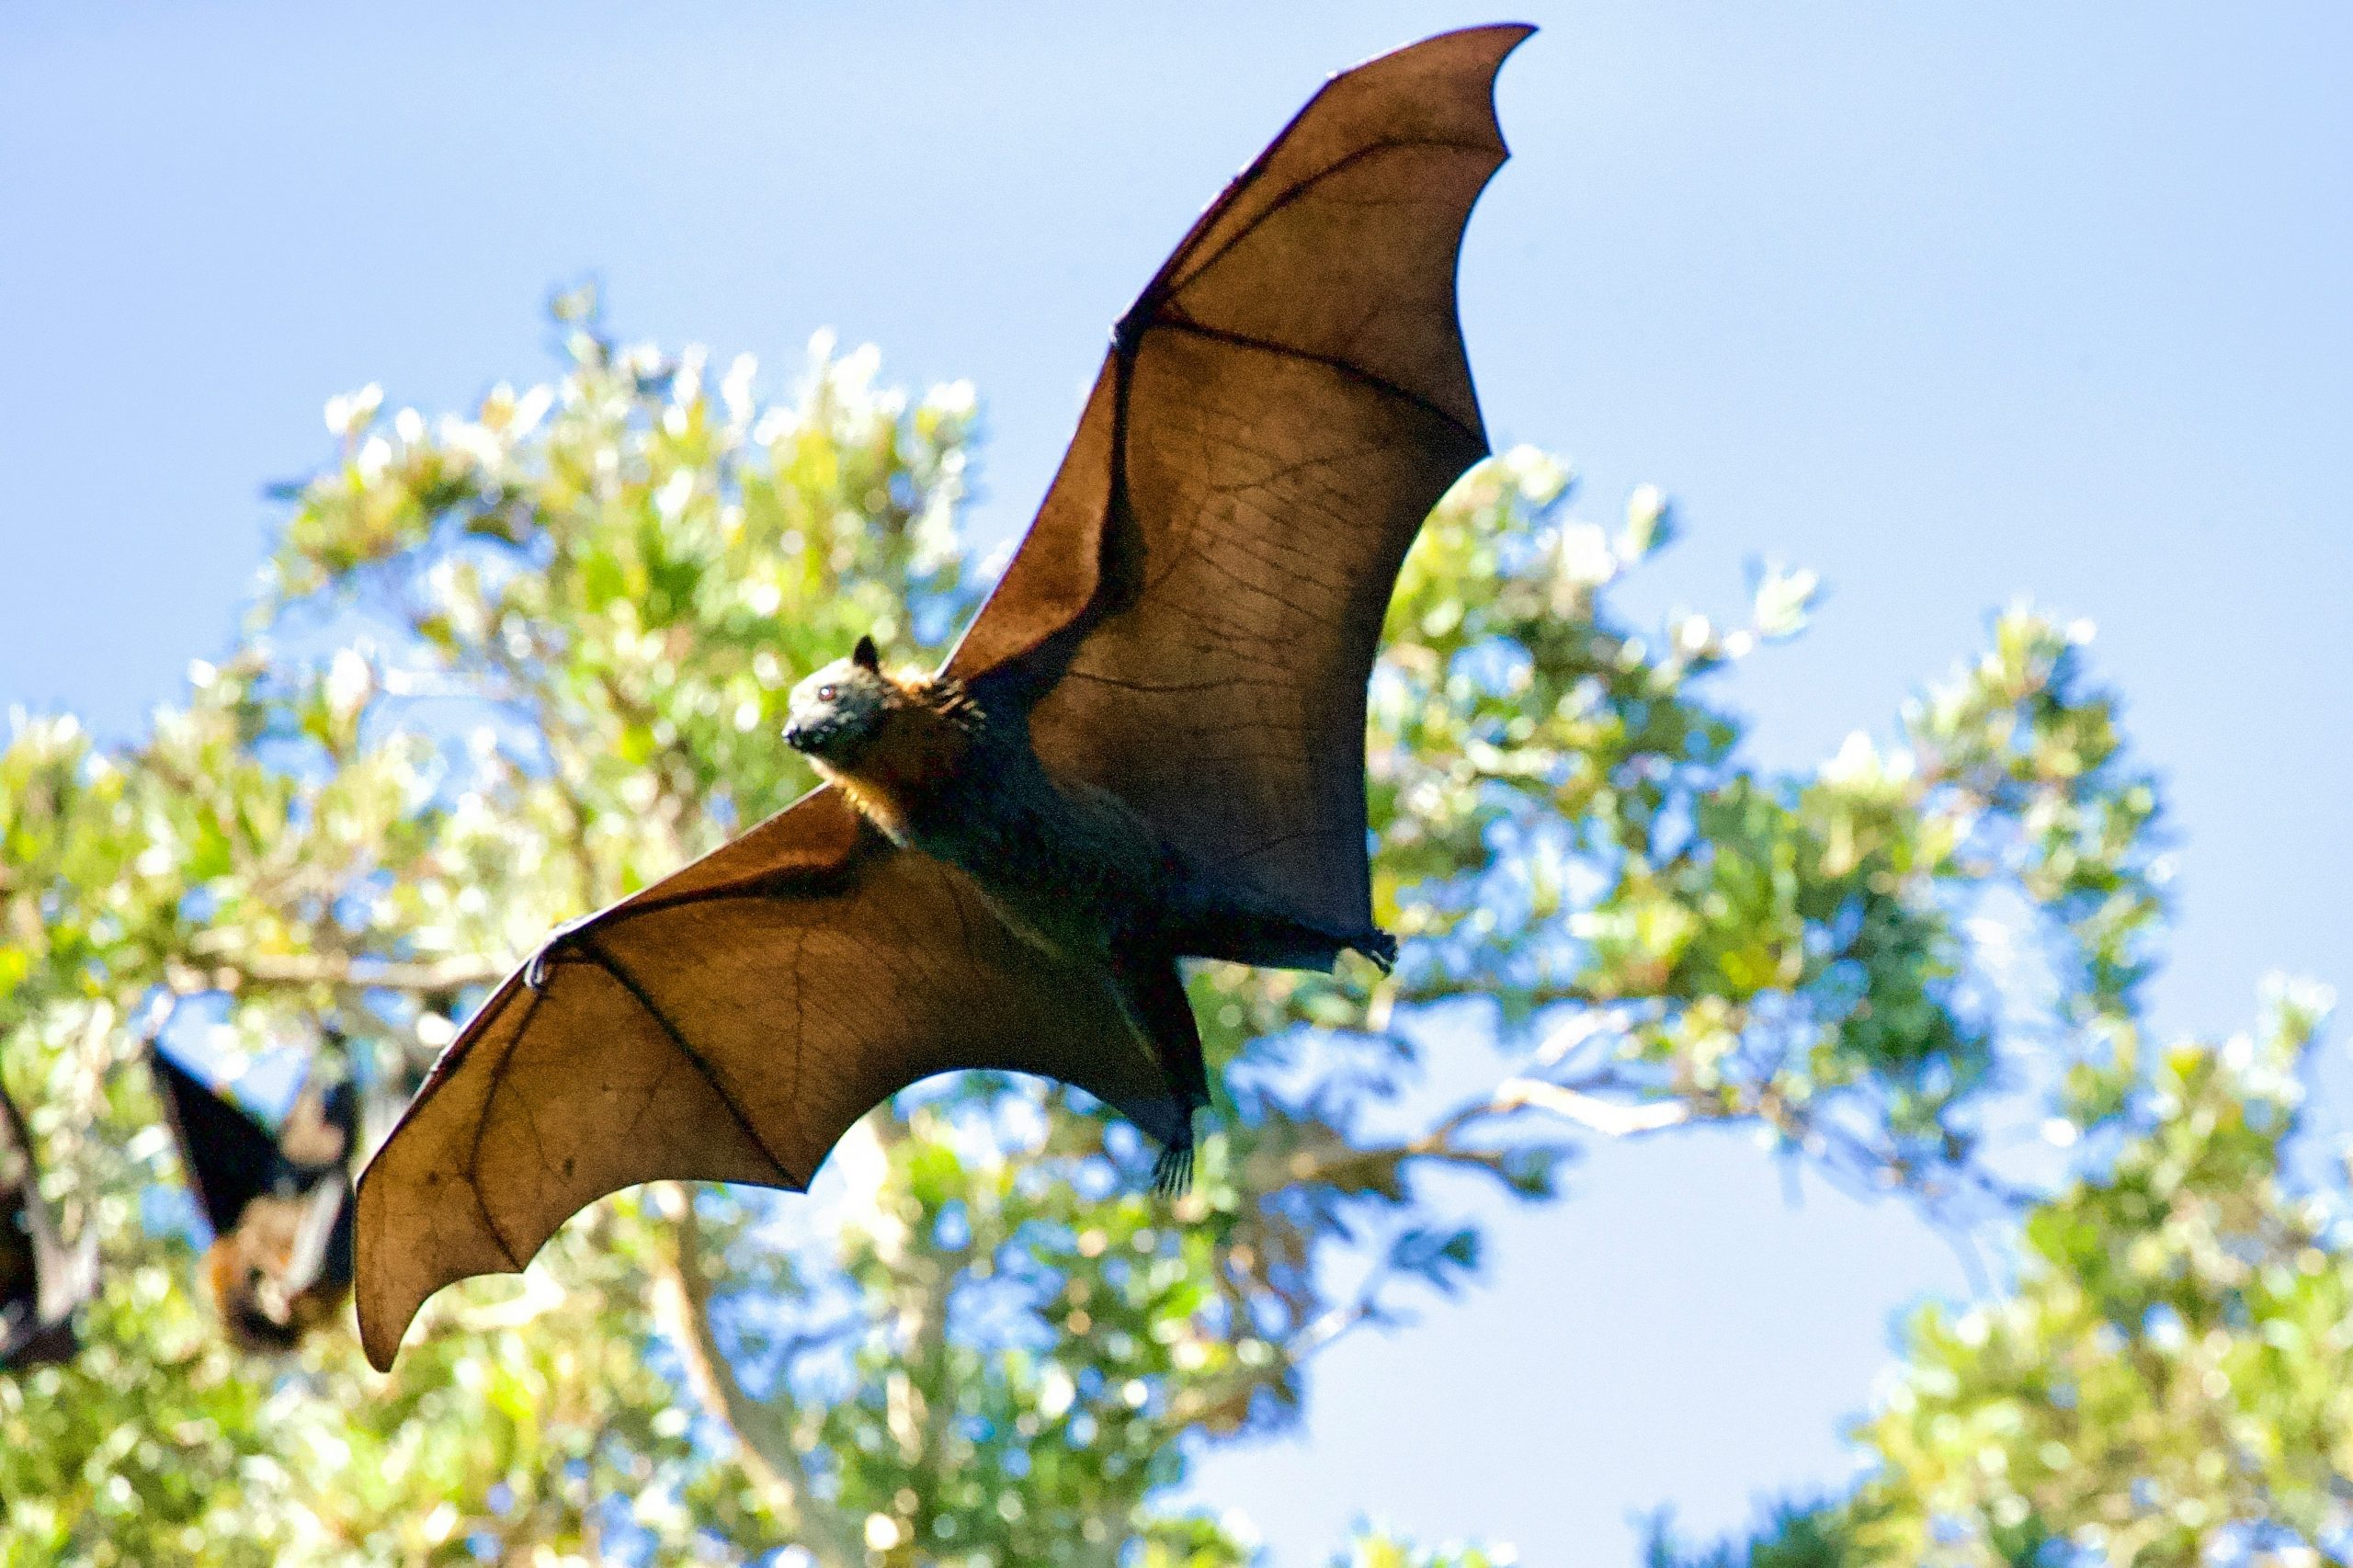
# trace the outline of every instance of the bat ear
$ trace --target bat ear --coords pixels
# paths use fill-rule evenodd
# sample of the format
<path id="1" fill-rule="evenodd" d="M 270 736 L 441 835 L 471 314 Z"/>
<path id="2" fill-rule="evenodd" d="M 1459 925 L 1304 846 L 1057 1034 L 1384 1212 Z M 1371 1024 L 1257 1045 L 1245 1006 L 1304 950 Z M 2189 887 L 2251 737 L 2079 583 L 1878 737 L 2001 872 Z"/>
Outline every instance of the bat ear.
<path id="1" fill-rule="evenodd" d="M 870 673 L 879 673 L 879 654 L 875 644 L 870 635 L 862 635 L 853 650 L 852 660 L 856 665 Z"/>

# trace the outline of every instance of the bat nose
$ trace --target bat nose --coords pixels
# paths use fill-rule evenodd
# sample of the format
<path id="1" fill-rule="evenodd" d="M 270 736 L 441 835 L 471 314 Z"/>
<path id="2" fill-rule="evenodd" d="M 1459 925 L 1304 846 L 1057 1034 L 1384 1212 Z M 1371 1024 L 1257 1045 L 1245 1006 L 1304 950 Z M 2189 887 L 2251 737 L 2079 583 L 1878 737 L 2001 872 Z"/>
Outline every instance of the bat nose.
<path id="1" fill-rule="evenodd" d="M 787 725 L 782 733 L 782 737 L 788 745 L 795 749 L 805 749 L 805 744 L 808 738 L 808 728 L 800 722 Z"/>

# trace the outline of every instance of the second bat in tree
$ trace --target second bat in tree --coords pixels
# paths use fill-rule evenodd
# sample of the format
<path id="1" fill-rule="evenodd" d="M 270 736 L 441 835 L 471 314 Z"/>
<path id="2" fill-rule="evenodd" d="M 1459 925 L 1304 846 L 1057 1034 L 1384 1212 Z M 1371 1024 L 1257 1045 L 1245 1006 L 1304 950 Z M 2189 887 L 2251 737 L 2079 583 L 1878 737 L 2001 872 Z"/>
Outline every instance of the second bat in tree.
<path id="1" fill-rule="evenodd" d="M 290 1350 L 347 1301 L 354 1276 L 353 1217 L 348 1170 L 357 1133 L 356 1097 L 349 1083 L 321 1084 L 315 1068 L 277 1132 L 150 1042 L 149 1060 L 186 1171 L 215 1238 L 203 1260 L 206 1283 L 229 1338 L 245 1349 L 263 1352 Z"/>

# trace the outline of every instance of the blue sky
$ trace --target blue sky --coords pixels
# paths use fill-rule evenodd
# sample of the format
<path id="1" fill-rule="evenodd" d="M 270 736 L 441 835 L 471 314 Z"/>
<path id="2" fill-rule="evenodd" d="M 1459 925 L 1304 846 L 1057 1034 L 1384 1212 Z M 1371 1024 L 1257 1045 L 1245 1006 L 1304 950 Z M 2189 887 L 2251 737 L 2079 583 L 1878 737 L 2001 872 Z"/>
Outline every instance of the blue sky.
<path id="1" fill-rule="evenodd" d="M 1465 324 L 1492 431 L 1573 456 L 1597 517 L 1645 480 L 1677 497 L 1688 536 L 1633 602 L 1733 611 L 1751 557 L 1816 566 L 1832 594 L 1806 639 L 1760 658 L 1734 689 L 1765 761 L 1806 766 L 1976 645 L 1988 610 L 2023 593 L 2099 623 L 2094 654 L 2172 798 L 2183 913 L 2158 1007 L 2168 1027 L 2234 1028 L 2270 967 L 2347 981 L 2353 841 L 2341 828 L 2353 524 L 2345 449 L 2353 416 L 2353 13 L 2321 6 L 1715 4 L 1519 6 L 1545 29 L 1506 66 L 1499 100 L 1515 155 L 1473 220 L 1462 273 Z M 1108 324 L 1199 208 L 1333 68 L 1433 30 L 1502 15 L 1461 4 L 918 5 L 89 6 L 17 0 L 0 32 L 0 700 L 73 710 L 121 736 L 227 638 L 274 519 L 260 487 L 324 460 L 324 398 L 368 381 L 429 410 L 548 369 L 540 305 L 551 286 L 597 272 L 620 333 L 756 351 L 780 380 L 818 326 L 879 344 L 897 378 L 972 378 L 987 409 L 983 535 L 1025 521 L 1064 442 Z M 1596 1152 L 1563 1208 L 1504 1222 L 1487 1286 L 1411 1331 L 1335 1352 L 1302 1438 L 1212 1458 L 1197 1492 L 1250 1513 L 1289 1565 L 1314 1563 L 1360 1508 L 1423 1534 L 1516 1538 L 1530 1562 L 1628 1562 L 1627 1513 L 1673 1501 L 1694 1527 L 1731 1526 L 1758 1492 L 1843 1481 L 1836 1422 L 1864 1404 L 1893 1308 L 1962 1278 L 1946 1244 L 1897 1208 L 1860 1206 L 1809 1182 L 1792 1208 L 1775 1167 L 1736 1138 Z"/>

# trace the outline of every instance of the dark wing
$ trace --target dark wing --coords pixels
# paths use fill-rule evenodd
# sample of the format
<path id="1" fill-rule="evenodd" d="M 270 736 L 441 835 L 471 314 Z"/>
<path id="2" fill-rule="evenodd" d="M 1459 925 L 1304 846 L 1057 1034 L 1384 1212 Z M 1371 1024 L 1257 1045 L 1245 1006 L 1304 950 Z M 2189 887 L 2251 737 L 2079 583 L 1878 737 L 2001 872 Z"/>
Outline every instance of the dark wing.
<path id="1" fill-rule="evenodd" d="M 28 1134 L 13 1101 L 0 1088 L 0 1348 L 16 1339 L 37 1316 L 41 1268 L 39 1232 L 45 1228 Z"/>
<path id="2" fill-rule="evenodd" d="M 305 1210 L 283 1282 L 289 1295 L 319 1290 L 338 1299 L 355 1278 L 354 1205 L 349 1164 L 357 1143 L 358 1115 L 357 1096 L 348 1081 L 338 1081 L 323 1090 L 314 1084 L 306 1086 L 290 1114 L 279 1145 L 300 1188 Z"/>
<path id="3" fill-rule="evenodd" d="M 1022 548 L 947 667 L 982 693 L 1031 700 L 1031 735 L 1048 766 L 1110 790 L 1144 813 L 1201 868 L 1245 885 L 1287 915 L 1322 930 L 1355 934 L 1370 926 L 1364 769 L 1365 692 L 1394 576 L 1423 519 L 1449 485 L 1487 449 L 1456 313 L 1455 274 L 1461 233 L 1473 201 L 1506 154 L 1491 102 L 1494 74 L 1530 28 L 1497 25 L 1438 36 L 1336 76 L 1207 210 L 1122 320 L 1063 464 Z"/>
<path id="4" fill-rule="evenodd" d="M 248 1203 L 273 1190 L 284 1166 L 276 1139 L 256 1119 L 179 1064 L 151 1040 L 147 1054 L 187 1173 L 214 1234 L 226 1235 L 234 1231 Z"/>
<path id="5" fill-rule="evenodd" d="M 387 1368 L 415 1312 L 440 1286 L 474 1274 L 519 1271 L 564 1220 L 597 1197 L 651 1179 L 718 1180 L 801 1189 L 837 1139 L 866 1111 L 908 1084 L 953 1068 L 998 1068 L 1051 1075 L 1105 1098 L 1157 1137 L 1174 1136 L 1180 1109 L 1156 1065 L 1132 1039 L 1099 977 L 1051 968 L 991 914 L 961 874 L 872 836 L 834 789 L 817 790 L 741 838 L 568 932 L 500 987 L 448 1050 L 358 1185 L 358 1309 L 363 1343 L 373 1364 Z"/>
<path id="6" fill-rule="evenodd" d="M 40 1191 L 31 1134 L 15 1102 L 0 1088 L 0 1369 L 69 1360 L 76 1347 L 73 1312 L 95 1292 L 97 1278 L 95 1234 L 85 1236 L 82 1247 L 69 1250 L 59 1236 Z"/>

